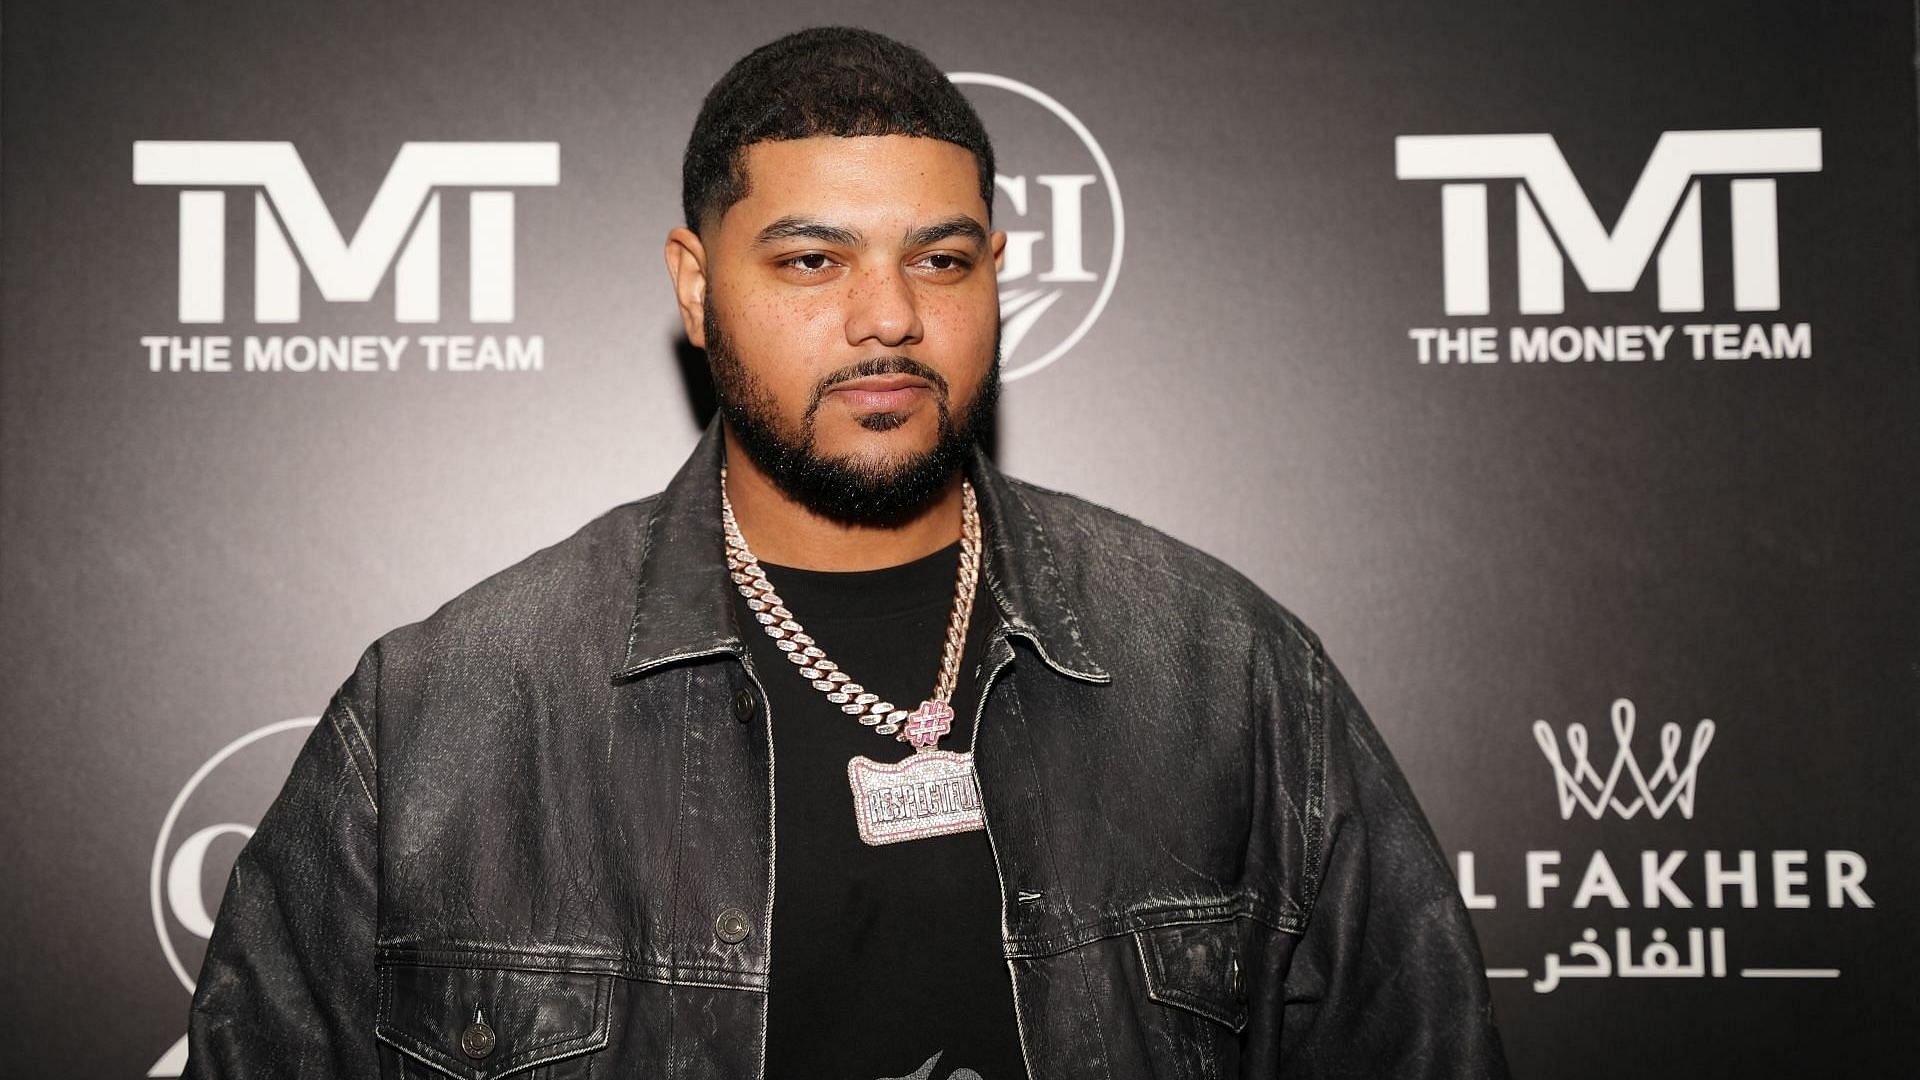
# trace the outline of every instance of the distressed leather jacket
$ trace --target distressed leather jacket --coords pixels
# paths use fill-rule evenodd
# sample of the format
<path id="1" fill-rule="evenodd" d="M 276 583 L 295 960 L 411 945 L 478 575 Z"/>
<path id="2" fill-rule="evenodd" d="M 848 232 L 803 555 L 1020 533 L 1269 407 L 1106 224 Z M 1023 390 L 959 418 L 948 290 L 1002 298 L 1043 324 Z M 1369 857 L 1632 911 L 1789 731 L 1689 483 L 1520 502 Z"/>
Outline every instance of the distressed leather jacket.
<path id="1" fill-rule="evenodd" d="M 664 493 L 617 509 L 372 646 L 332 701 L 233 872 L 192 1004 L 188 1077 L 741 1078 L 809 1076 L 805 1062 L 765 1061 L 774 873 L 773 762 L 765 695 L 734 617 L 717 500 L 721 444 L 715 427 Z M 987 680 L 973 745 L 988 834 L 1000 878 L 1005 950 L 1027 1071 L 1042 1078 L 1473 1077 L 1506 1075 L 1476 940 L 1445 860 L 1389 753 L 1310 631 L 1230 568 L 1114 512 L 1005 478 L 981 457 L 970 464 L 988 534 L 982 611 L 997 621 L 977 677 Z"/>

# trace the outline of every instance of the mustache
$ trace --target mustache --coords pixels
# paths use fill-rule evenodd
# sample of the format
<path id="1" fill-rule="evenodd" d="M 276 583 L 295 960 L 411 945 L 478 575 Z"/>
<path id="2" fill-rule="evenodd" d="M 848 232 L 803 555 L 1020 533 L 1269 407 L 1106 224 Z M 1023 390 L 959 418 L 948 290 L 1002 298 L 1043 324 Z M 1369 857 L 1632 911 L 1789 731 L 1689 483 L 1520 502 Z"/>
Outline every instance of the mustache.
<path id="1" fill-rule="evenodd" d="M 856 379 L 887 374 L 907 374 L 923 379 L 933 386 L 942 402 L 948 398 L 950 391 L 948 381 L 939 372 L 928 366 L 905 356 L 890 356 L 870 358 L 835 370 L 822 377 L 813 389 L 806 412 L 809 417 L 815 413 L 826 395 L 838 384 Z"/>

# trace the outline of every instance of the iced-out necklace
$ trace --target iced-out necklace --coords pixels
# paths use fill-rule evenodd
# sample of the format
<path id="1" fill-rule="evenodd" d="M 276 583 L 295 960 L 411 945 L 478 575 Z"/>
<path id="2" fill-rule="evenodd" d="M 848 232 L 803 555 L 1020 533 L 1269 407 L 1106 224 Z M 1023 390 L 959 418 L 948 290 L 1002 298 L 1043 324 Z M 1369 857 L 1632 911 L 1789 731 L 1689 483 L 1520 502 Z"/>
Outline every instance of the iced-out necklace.
<path id="1" fill-rule="evenodd" d="M 971 754 L 936 749 L 939 740 L 951 730 L 954 715 L 951 702 L 957 683 L 979 575 L 982 533 L 974 488 L 963 479 L 961 556 L 940 667 L 932 693 L 913 710 L 900 709 L 850 677 L 829 659 L 782 600 L 741 533 L 725 488 L 727 470 L 721 469 L 722 515 L 730 576 L 759 624 L 801 676 L 842 710 L 880 734 L 913 744 L 916 753 L 900 763 L 880 763 L 858 755 L 847 763 L 857 826 L 864 842 L 877 845 L 981 829 L 984 824 Z"/>

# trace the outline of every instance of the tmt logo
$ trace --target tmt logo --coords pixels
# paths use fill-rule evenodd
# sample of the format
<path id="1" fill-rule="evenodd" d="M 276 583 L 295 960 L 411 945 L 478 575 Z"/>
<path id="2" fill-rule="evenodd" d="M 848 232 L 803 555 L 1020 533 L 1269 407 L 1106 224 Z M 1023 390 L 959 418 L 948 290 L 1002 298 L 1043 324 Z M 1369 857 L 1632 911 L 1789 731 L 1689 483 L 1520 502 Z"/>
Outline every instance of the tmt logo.
<path id="1" fill-rule="evenodd" d="M 968 96 L 994 134 L 999 168 L 1010 170 L 995 175 L 995 221 L 1006 228 L 1007 246 L 998 276 L 1004 380 L 1016 379 L 1043 368 L 1070 350 L 1095 323 L 1112 293 L 1123 255 L 1125 214 L 1109 159 L 1086 126 L 1059 101 L 1032 86 L 1003 76 L 981 73 L 952 73 L 951 82 L 974 90 Z"/>
<path id="2" fill-rule="evenodd" d="M 322 297 L 331 302 L 368 301 L 389 270 L 393 271 L 396 321 L 427 324 L 440 320 L 441 188 L 495 189 L 557 185 L 559 156 L 557 143 L 410 142 L 403 144 L 351 241 L 346 240 L 318 192 L 296 148 L 289 142 L 135 141 L 132 174 L 135 184 L 183 188 L 179 195 L 179 322 L 220 323 L 225 319 L 225 192 L 220 188 L 254 188 L 254 317 L 262 324 L 293 323 L 300 318 L 300 261 L 304 263 Z M 514 193 L 501 190 L 474 190 L 470 195 L 470 321 L 477 323 L 505 323 L 514 320 Z"/>
<path id="3" fill-rule="evenodd" d="M 1556 314 L 1564 312 L 1564 262 L 1570 259 L 1589 292 L 1628 292 L 1635 288 L 1649 262 L 1657 260 L 1659 310 L 1695 313 L 1704 309 L 1700 176 L 1734 176 L 1730 183 L 1734 307 L 1741 311 L 1774 311 L 1780 307 L 1776 174 L 1820 172 L 1823 153 L 1819 128 L 1665 132 L 1659 139 L 1611 232 L 1603 227 L 1552 134 L 1424 135 L 1396 137 L 1396 176 L 1402 180 L 1444 180 L 1441 190 L 1446 314 L 1460 316 L 1489 314 L 1487 180 L 1518 180 L 1515 196 L 1519 308 L 1522 314 Z"/>

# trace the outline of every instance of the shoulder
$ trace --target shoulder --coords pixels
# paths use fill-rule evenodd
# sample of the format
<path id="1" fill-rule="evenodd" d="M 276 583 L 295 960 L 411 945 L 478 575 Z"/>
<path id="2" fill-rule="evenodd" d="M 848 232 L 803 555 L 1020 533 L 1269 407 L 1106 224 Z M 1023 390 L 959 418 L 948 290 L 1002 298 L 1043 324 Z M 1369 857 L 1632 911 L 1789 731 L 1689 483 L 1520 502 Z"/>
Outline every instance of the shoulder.
<path id="1" fill-rule="evenodd" d="M 1075 496 L 1008 478 L 1010 492 L 1031 513 L 1035 534 L 1029 541 L 1042 547 L 1059 573 L 1083 619 L 1128 638 L 1139 638 L 1137 630 L 1204 638 L 1215 647 L 1237 644 L 1259 651 L 1278 646 L 1287 651 L 1320 654 L 1320 640 L 1306 624 L 1245 575 L 1222 560 L 1123 513 Z"/>
<path id="2" fill-rule="evenodd" d="M 467 677 L 483 681 L 591 662 L 597 665 L 602 676 L 616 665 L 634 603 L 633 586 L 643 551 L 647 526 L 657 495 L 609 509 L 562 540 L 536 552 L 466 589 L 423 620 L 388 632 L 374 645 L 386 685 L 397 679 L 410 683 L 437 677 Z"/>

